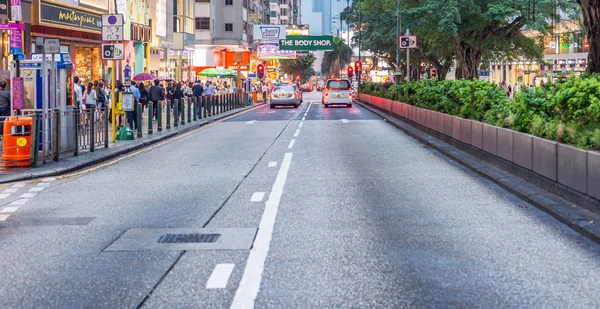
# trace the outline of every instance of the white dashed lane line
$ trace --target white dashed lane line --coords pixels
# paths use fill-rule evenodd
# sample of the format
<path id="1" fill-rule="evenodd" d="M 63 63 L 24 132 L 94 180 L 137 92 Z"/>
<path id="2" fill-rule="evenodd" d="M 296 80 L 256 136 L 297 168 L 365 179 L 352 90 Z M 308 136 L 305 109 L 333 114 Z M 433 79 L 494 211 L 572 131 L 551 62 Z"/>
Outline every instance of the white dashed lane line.
<path id="1" fill-rule="evenodd" d="M 23 184 L 15 184 L 10 187 L 12 188 L 22 188 L 26 186 L 28 184 L 21 183 Z"/>
<path id="2" fill-rule="evenodd" d="M 40 192 L 44 190 L 46 188 L 44 187 L 35 187 L 30 189 L 29 188 L 29 192 Z"/>
<path id="3" fill-rule="evenodd" d="M 261 202 L 263 199 L 265 195 L 265 192 L 254 192 L 251 198 L 251 202 Z"/>
<path id="4" fill-rule="evenodd" d="M 298 136 L 300 133 L 300 129 L 297 129 L 294 135 L 294 137 L 298 137 Z"/>
<path id="5" fill-rule="evenodd" d="M 0 209 L 0 213 L 6 214 L 7 213 L 12 213 L 19 209 L 21 207 L 19 206 L 9 206 L 7 207 L 2 208 L 4 209 Z"/>
<path id="6" fill-rule="evenodd" d="M 276 161 L 272 161 L 268 163 L 268 167 L 275 167 L 277 166 L 277 162 Z"/>
<path id="7" fill-rule="evenodd" d="M 10 196 L 10 194 L 0 194 L 0 199 L 4 199 Z"/>
<path id="8" fill-rule="evenodd" d="M 3 222 L 7 220 L 10 216 L 10 214 L 0 214 L 0 222 Z"/>
<path id="9" fill-rule="evenodd" d="M 41 179 L 41 182 L 35 183 L 19 183 L 11 185 L 10 188 L 5 189 L 0 195 L 0 199 L 5 199 L 9 198 L 12 194 L 17 192 L 22 189 L 26 189 L 28 184 L 35 185 L 35 187 L 30 188 L 27 193 L 24 193 L 20 195 L 19 199 L 13 201 L 9 204 L 10 205 L 0 209 L 0 222 L 6 221 L 12 213 L 16 212 L 19 208 L 27 203 L 29 199 L 34 197 L 40 192 L 44 190 L 52 184 L 52 182 L 56 181 L 57 179 L 53 177 Z"/>
<path id="10" fill-rule="evenodd" d="M 18 188 L 8 188 L 10 189 L 6 189 L 1 193 L 14 193 L 18 191 Z"/>
<path id="11" fill-rule="evenodd" d="M 26 204 L 29 200 L 30 199 L 20 199 L 16 200 L 9 204 L 10 205 L 20 205 L 18 206 Z"/>
<path id="12" fill-rule="evenodd" d="M 214 269 L 206 284 L 206 289 L 222 289 L 226 288 L 230 277 L 235 266 L 235 264 L 217 264 Z"/>
<path id="13" fill-rule="evenodd" d="M 292 149 L 294 146 L 296 140 L 294 139 L 292 139 L 289 144 L 288 147 L 288 149 Z"/>
<path id="14" fill-rule="evenodd" d="M 303 122 L 300 122 L 299 127 L 300 128 L 304 127 L 303 126 Z"/>
<path id="15" fill-rule="evenodd" d="M 38 194 L 36 193 L 25 193 L 21 195 L 20 198 L 32 198 L 36 196 Z"/>
<path id="16" fill-rule="evenodd" d="M 37 186 L 40 187 L 48 187 L 52 184 L 51 183 L 47 183 L 48 182 L 44 183 L 38 183 Z"/>

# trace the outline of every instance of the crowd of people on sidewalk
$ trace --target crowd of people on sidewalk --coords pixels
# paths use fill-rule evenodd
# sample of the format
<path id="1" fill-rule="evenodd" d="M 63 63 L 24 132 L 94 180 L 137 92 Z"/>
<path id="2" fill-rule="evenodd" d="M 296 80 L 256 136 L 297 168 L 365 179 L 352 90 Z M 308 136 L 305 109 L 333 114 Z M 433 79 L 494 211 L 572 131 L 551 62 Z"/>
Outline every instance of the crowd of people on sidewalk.
<path id="1" fill-rule="evenodd" d="M 504 90 L 509 98 L 513 98 L 515 94 L 521 91 L 531 91 L 535 86 L 531 84 L 517 83 L 513 85 L 510 83 L 501 82 L 497 85 Z M 540 86 L 544 86 L 544 84 L 543 79 Z"/>
<path id="2" fill-rule="evenodd" d="M 203 82 L 199 80 L 195 82 L 177 82 L 173 80 L 164 80 L 156 79 L 152 81 L 115 81 L 115 89 L 111 90 L 111 85 L 102 79 L 83 85 L 79 77 L 75 76 L 73 80 L 74 94 L 73 105 L 83 111 L 94 108 L 96 119 L 102 116 L 104 112 L 111 113 L 113 91 L 115 102 L 117 119 L 119 128 L 123 125 L 123 115 L 127 124 L 132 130 L 136 130 L 138 125 L 137 121 L 138 103 L 142 105 L 142 112 L 148 108 L 148 103 L 152 102 L 153 118 L 156 119 L 158 102 L 163 101 L 169 102 L 168 108 L 173 110 L 175 106 L 181 115 L 183 111 L 183 99 L 188 98 L 233 93 L 233 87 L 225 82 L 213 82 L 209 81 Z M 133 110 L 123 112 L 119 94 L 128 92 L 133 94 Z M 0 112 L 2 107 L 0 94 Z M 177 102 L 176 107 L 173 102 Z"/>

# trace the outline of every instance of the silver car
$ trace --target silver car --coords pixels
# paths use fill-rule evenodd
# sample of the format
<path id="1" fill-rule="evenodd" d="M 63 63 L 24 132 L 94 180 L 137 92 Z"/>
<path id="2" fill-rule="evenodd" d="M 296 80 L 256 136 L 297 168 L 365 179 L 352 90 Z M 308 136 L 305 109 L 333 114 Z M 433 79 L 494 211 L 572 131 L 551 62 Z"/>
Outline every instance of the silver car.
<path id="1" fill-rule="evenodd" d="M 270 108 L 274 108 L 278 105 L 283 106 L 292 106 L 296 109 L 300 104 L 300 98 L 298 94 L 295 90 L 293 86 L 289 85 L 276 86 L 270 96 L 269 100 Z"/>

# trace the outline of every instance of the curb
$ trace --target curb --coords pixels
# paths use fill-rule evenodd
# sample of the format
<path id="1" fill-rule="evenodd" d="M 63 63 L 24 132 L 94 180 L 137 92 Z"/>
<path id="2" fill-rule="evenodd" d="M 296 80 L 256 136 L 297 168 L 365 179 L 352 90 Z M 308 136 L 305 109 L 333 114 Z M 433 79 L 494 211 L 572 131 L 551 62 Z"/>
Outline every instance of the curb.
<path id="1" fill-rule="evenodd" d="M 34 167 L 29 174 L 14 174 L 14 176 L 8 175 L 4 177 L 0 177 L 0 184 L 6 184 L 21 181 L 34 180 L 34 179 L 57 176 L 75 171 L 98 164 L 122 155 L 127 154 L 164 141 L 200 128 L 225 118 L 239 114 L 246 111 L 259 108 L 267 103 L 256 103 L 252 106 L 242 108 L 236 111 L 229 113 L 221 114 L 213 118 L 200 123 L 190 123 L 191 125 L 174 132 L 170 132 L 162 136 L 138 144 L 125 147 L 111 152 L 109 147 L 107 153 L 95 158 L 68 166 L 64 167 L 58 167 L 55 169 L 49 169 L 37 172 Z M 60 164 L 60 161 L 55 164 Z"/>
<path id="2" fill-rule="evenodd" d="M 565 200 L 536 186 L 529 183 L 518 177 L 479 159 L 450 145 L 419 129 L 419 125 L 383 110 L 355 99 L 354 102 L 380 117 L 390 124 L 401 130 L 418 141 L 432 148 L 494 183 L 523 200 L 542 210 L 579 233 L 595 242 L 600 244 L 600 216 Z"/>

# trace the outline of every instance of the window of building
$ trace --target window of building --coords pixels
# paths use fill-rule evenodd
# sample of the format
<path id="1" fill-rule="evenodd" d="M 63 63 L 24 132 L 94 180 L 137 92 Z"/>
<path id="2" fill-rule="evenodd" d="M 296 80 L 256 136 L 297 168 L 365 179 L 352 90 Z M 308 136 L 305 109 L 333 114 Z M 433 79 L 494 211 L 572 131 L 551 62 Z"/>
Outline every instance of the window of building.
<path id="1" fill-rule="evenodd" d="M 279 4 L 287 5 L 288 4 L 288 0 L 279 0 Z"/>
<path id="2" fill-rule="evenodd" d="M 288 16 L 288 9 L 284 8 L 281 8 L 280 11 L 280 15 L 283 16 Z"/>
<path id="3" fill-rule="evenodd" d="M 195 29 L 198 30 L 210 30 L 210 19 L 208 18 L 200 17 L 196 17 L 195 20 Z"/>
<path id="4" fill-rule="evenodd" d="M 225 5 L 233 5 L 233 0 L 225 0 Z"/>
<path id="5" fill-rule="evenodd" d="M 277 17 L 277 12 L 275 11 L 270 11 L 270 17 L 275 18 Z"/>
<path id="6" fill-rule="evenodd" d="M 233 30 L 233 24 L 231 23 L 226 23 L 225 26 L 225 31 L 230 32 L 234 31 Z"/>

